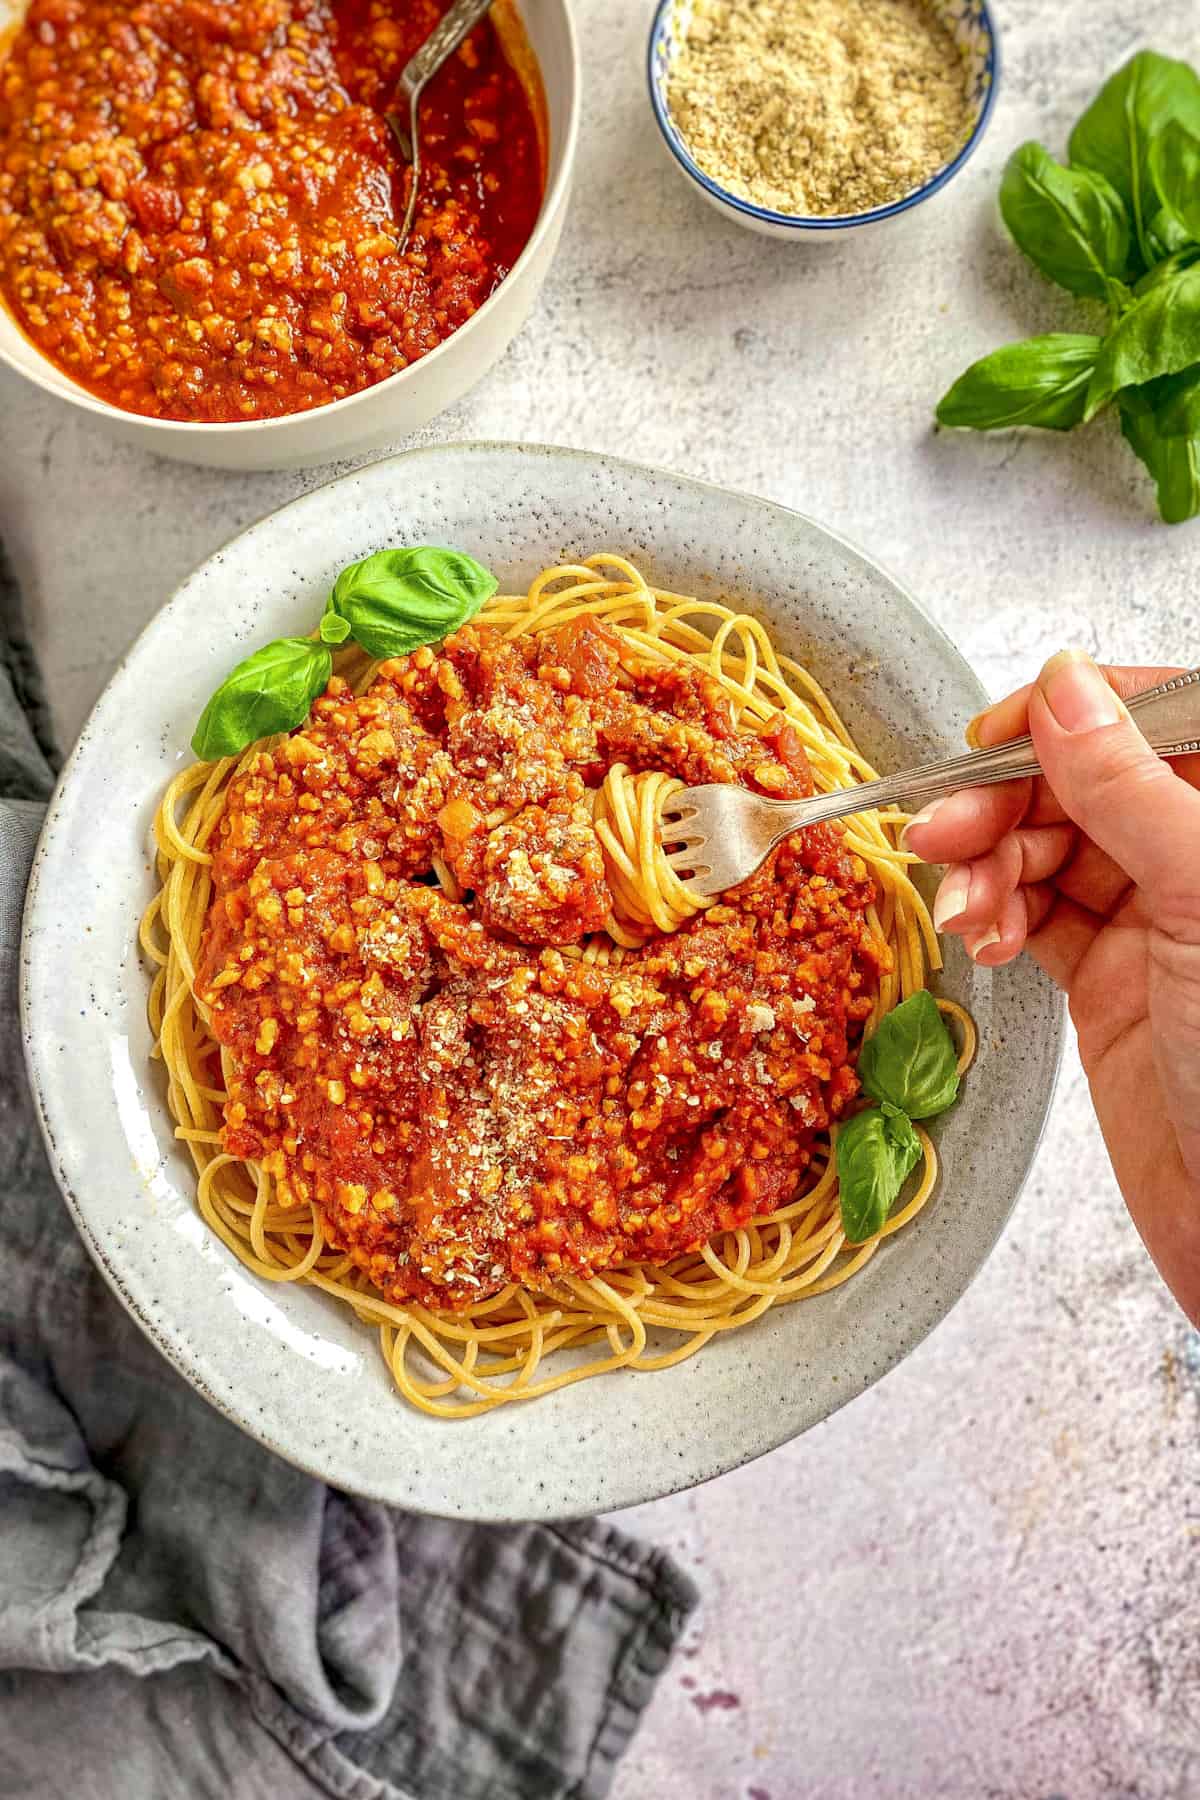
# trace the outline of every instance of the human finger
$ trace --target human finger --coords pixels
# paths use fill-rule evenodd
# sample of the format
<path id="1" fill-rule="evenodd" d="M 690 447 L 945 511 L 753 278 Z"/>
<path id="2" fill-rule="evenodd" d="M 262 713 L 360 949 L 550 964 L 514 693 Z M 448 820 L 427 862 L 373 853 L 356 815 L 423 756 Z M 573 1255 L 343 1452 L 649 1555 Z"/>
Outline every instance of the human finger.
<path id="1" fill-rule="evenodd" d="M 1028 933 L 1028 915 L 1024 890 L 1018 887 L 1005 898 L 996 917 L 988 925 L 965 932 L 963 939 L 964 946 L 974 962 L 985 967 L 998 967 L 1013 960 L 1024 946 Z"/>
<path id="2" fill-rule="evenodd" d="M 963 935 L 998 919 L 1007 900 L 1018 887 L 1048 880 L 1059 872 L 1069 858 L 1076 841 L 1075 828 L 1065 824 L 1038 830 L 1018 829 L 1007 834 L 990 854 L 969 862 L 951 864 L 941 882 L 933 909 L 934 924 L 938 930 Z"/>
<path id="3" fill-rule="evenodd" d="M 1152 751 L 1121 701 L 1086 654 L 1068 651 L 1049 660 L 1029 701 L 1030 730 L 1045 774 L 1058 798 L 1087 835 L 1131 877 L 1153 923 L 1154 1057 L 1161 1089 L 1187 1169 L 1200 1176 L 1200 988 L 1200 793 Z"/>
<path id="4" fill-rule="evenodd" d="M 1030 727 L 1042 766 L 1056 796 L 1083 831 L 1126 872 L 1148 896 L 1152 909 L 1195 916 L 1200 910 L 1200 795 L 1154 753 L 1099 668 L 1082 652 L 1066 651 L 1049 660 L 1029 701 Z"/>
<path id="5" fill-rule="evenodd" d="M 1037 684 L 1029 683 L 970 720 L 965 733 L 969 745 L 975 749 L 991 747 L 1027 734 L 1029 729 L 1028 711 L 1029 699 Z M 1098 665 L 1105 680 L 1122 699 L 1127 701 L 1183 672 L 1174 666 L 1139 667 L 1120 665 Z M 1026 810 L 1026 823 L 1047 824 L 1066 817 L 1058 798 L 1045 778 L 1036 779 Z M 1200 788 L 1200 754 L 1173 760 L 1172 767 L 1179 777 L 1195 788 Z"/>
<path id="6" fill-rule="evenodd" d="M 1075 833 L 1076 847 L 1055 877 L 1057 889 L 1064 895 L 1100 917 L 1108 917 L 1128 895 L 1133 886 L 1130 876 L 1104 851 L 1082 834 Z"/>
<path id="7" fill-rule="evenodd" d="M 987 854 L 1022 820 L 1030 798 L 1031 783 L 1022 781 L 987 787 L 963 789 L 930 804 L 910 820 L 901 834 L 901 846 L 916 853 L 924 862 L 941 863 L 965 861 Z"/>
<path id="8" fill-rule="evenodd" d="M 1023 889 L 1028 917 L 1026 950 L 1060 988 L 1069 992 L 1082 959 L 1094 943 L 1104 924 L 1085 908 L 1065 898 L 1052 886 Z"/>
<path id="9" fill-rule="evenodd" d="M 1028 702 L 1036 684 L 1030 682 L 974 717 L 966 727 L 966 740 L 972 748 L 989 747 L 1028 734 Z M 1138 667 L 1115 665 L 1097 665 L 1104 678 L 1124 701 L 1183 672 L 1179 667 Z"/>
<path id="10" fill-rule="evenodd" d="M 1086 909 L 1064 898 L 1052 883 L 1041 883 L 1019 888 L 1011 898 L 1008 911 L 991 927 L 965 943 L 966 948 L 980 966 L 999 967 L 1013 960 L 1024 949 L 1063 991 L 1069 991 L 1082 959 L 1094 943 L 1103 923 Z"/>

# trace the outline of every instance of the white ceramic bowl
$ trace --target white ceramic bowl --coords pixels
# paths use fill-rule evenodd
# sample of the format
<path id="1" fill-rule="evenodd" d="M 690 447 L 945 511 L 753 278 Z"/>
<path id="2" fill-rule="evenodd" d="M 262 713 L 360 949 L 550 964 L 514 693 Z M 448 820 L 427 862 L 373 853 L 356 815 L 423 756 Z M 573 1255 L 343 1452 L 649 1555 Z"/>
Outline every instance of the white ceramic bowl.
<path id="1" fill-rule="evenodd" d="M 119 409 L 88 392 L 41 354 L 0 303 L 0 360 L 49 392 L 100 418 L 113 437 L 176 460 L 245 471 L 310 466 L 402 439 L 454 403 L 499 360 L 529 314 L 557 248 L 566 213 L 578 131 L 580 80 L 578 52 L 568 0 L 518 0 L 518 8 L 542 75 L 548 111 L 548 162 L 545 196 L 533 233 L 509 275 L 473 316 L 437 348 L 402 372 L 347 398 L 307 411 L 271 420 L 207 424 L 153 419 Z M 0 0 L 0 44 L 6 29 L 24 10 L 23 0 Z"/>
<path id="2" fill-rule="evenodd" d="M 671 112 L 669 90 L 674 61 L 687 35 L 695 0 L 659 0 L 650 31 L 647 69 L 652 110 L 673 164 L 706 201 L 725 217 L 756 233 L 787 240 L 832 241 L 840 230 L 878 226 L 894 220 L 942 190 L 975 151 L 993 110 L 1000 67 L 998 34 L 986 0 L 928 0 L 933 11 L 948 28 L 963 54 L 971 111 L 969 135 L 955 156 L 918 188 L 894 202 L 862 213 L 823 216 L 780 213 L 757 205 L 720 185 L 697 164 Z"/>
<path id="3" fill-rule="evenodd" d="M 977 968 L 951 943 L 941 990 L 971 1008 L 981 1046 L 958 1105 L 933 1123 L 943 1168 L 939 1190 L 915 1224 L 890 1240 L 852 1282 L 714 1339 L 689 1361 L 656 1373 L 620 1371 L 467 1421 L 441 1421 L 413 1411 L 394 1393 L 373 1333 L 316 1289 L 259 1284 L 201 1222 L 191 1161 L 174 1138 L 146 1021 L 148 977 L 138 958 L 136 923 L 153 890 L 146 837 L 163 786 L 190 757 L 187 738 L 207 695 L 247 647 L 311 626 L 340 567 L 391 542 L 452 542 L 481 557 L 511 590 L 565 554 L 620 549 L 663 584 L 705 597 L 737 595 L 770 624 L 782 648 L 811 665 L 878 766 L 897 768 L 960 744 L 962 723 L 982 705 L 984 693 L 953 645 L 877 565 L 813 522 L 777 505 L 610 458 L 536 447 L 473 445 L 420 450 L 381 462 L 306 495 L 247 531 L 199 568 L 150 624 L 103 695 L 67 765 L 48 814 L 30 888 L 23 949 L 23 1012 L 32 1082 L 52 1162 L 88 1247 L 117 1293 L 165 1355 L 219 1408 L 279 1453 L 339 1486 L 417 1510 L 492 1520 L 585 1514 L 653 1498 L 727 1471 L 804 1430 L 868 1387 L 917 1344 L 955 1302 L 989 1253 L 1029 1168 L 1049 1100 L 1060 1040 L 1061 1004 L 1029 961 L 997 972 Z"/>

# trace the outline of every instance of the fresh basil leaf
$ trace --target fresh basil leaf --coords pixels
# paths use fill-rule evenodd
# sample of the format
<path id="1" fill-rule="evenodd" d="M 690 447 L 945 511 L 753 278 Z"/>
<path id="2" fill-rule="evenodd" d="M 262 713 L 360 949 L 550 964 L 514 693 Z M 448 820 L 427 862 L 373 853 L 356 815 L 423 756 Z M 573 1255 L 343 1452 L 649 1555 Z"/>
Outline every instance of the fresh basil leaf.
<path id="1" fill-rule="evenodd" d="M 972 365 L 950 388 L 937 406 L 937 421 L 946 426 L 990 430 L 1025 425 L 1067 431 L 1082 420 L 1089 384 L 1101 347 L 1101 339 L 1093 335 L 1051 333 L 1005 346 Z"/>
<path id="2" fill-rule="evenodd" d="M 1149 387 L 1129 389 L 1118 402 L 1118 413 L 1123 437 L 1153 476 L 1159 451 L 1160 435 L 1155 424 L 1153 407 Z"/>
<path id="3" fill-rule="evenodd" d="M 306 719 L 314 699 L 324 690 L 332 672 L 332 653 L 323 644 L 308 638 L 284 638 L 268 644 L 240 662 L 212 695 L 202 714 L 190 743 L 200 759 L 208 761 L 236 754 L 260 738 L 293 729 Z"/>
<path id="4" fill-rule="evenodd" d="M 836 1151 L 842 1229 L 848 1242 L 858 1245 L 876 1235 L 882 1228 L 906 1178 L 921 1156 L 921 1144 L 905 1114 L 872 1108 L 859 1113 L 838 1129 Z"/>
<path id="5" fill-rule="evenodd" d="M 900 1109 L 911 1118 L 922 1119 L 940 1113 L 953 1103 L 958 1093 L 957 1055 L 954 1042 L 932 995 L 922 989 L 886 1015 L 872 1034 L 864 1040 L 858 1060 L 858 1072 L 864 1091 L 879 1102 Z"/>
<path id="6" fill-rule="evenodd" d="M 1103 175 L 1089 170 L 1064 168 L 1039 143 L 1029 142 L 1020 147 L 1007 162 L 998 197 L 1004 222 L 1018 246 L 1047 276 L 1072 293 L 1104 300 L 1112 300 L 1128 265 L 1131 227 L 1123 200 Z"/>
<path id="7" fill-rule="evenodd" d="M 1134 302 L 1189 268 L 1200 259 L 1200 247 L 1189 243 L 1182 248 L 1166 255 L 1138 280 L 1133 291 Z M 1160 214 L 1159 219 L 1165 219 L 1168 215 Z"/>
<path id="8" fill-rule="evenodd" d="M 1177 119 L 1194 132 L 1200 132 L 1200 80 L 1186 63 L 1169 59 L 1150 51 L 1141 51 L 1112 76 L 1077 123 L 1068 142 L 1071 162 L 1104 176 L 1128 206 L 1143 263 L 1151 262 L 1148 228 L 1160 202 L 1149 166 L 1150 143 L 1170 119 Z"/>
<path id="9" fill-rule="evenodd" d="M 1164 437 L 1161 442 L 1161 452 L 1156 472 L 1157 501 L 1160 517 L 1167 524 L 1183 523 L 1196 517 L 1200 510 L 1200 438 Z"/>
<path id="10" fill-rule="evenodd" d="M 1141 392 L 1151 401 L 1158 430 L 1162 435 L 1170 437 L 1189 437 L 1200 433 L 1200 362 L 1190 368 L 1149 384 Z"/>
<path id="11" fill-rule="evenodd" d="M 340 645 L 352 634 L 349 622 L 328 606 L 320 621 L 319 633 L 321 641 L 333 645 Z"/>
<path id="12" fill-rule="evenodd" d="M 1118 408 L 1123 435 L 1156 482 L 1159 513 L 1165 523 L 1181 523 L 1200 513 L 1200 430 L 1187 435 L 1172 434 L 1165 431 L 1153 397 L 1157 383 L 1145 388 L 1131 388 L 1121 395 Z M 1180 417 L 1186 416 L 1186 405 L 1195 403 L 1190 395 L 1178 399 Z M 1169 398 L 1162 407 L 1165 414 L 1170 415 L 1172 402 Z"/>
<path id="13" fill-rule="evenodd" d="M 1200 254 L 1200 249 L 1194 244 L 1190 234 L 1174 213 L 1165 207 L 1161 207 L 1148 224 L 1146 235 L 1148 251 L 1156 266 L 1179 253 L 1191 251 L 1193 255 Z M 1143 281 L 1147 280 L 1156 272 L 1152 268 L 1147 277 L 1143 277 Z"/>
<path id="14" fill-rule="evenodd" d="M 1200 266 L 1180 270 L 1148 291 L 1127 311 L 1105 340 L 1088 388 L 1084 418 L 1089 419 L 1123 389 L 1144 384 L 1158 377 L 1182 371 L 1200 359 Z"/>
<path id="15" fill-rule="evenodd" d="M 331 595 L 330 609 L 346 620 L 356 641 L 374 657 L 402 656 L 426 643 L 438 641 L 467 622 L 497 589 L 497 579 L 466 553 L 446 548 L 418 546 L 385 550 L 349 566 L 338 577 Z"/>
<path id="16" fill-rule="evenodd" d="M 1200 137 L 1176 118 L 1167 121 L 1152 139 L 1149 150 L 1149 169 L 1155 190 L 1169 216 L 1173 215 L 1193 241 L 1200 240 Z"/>

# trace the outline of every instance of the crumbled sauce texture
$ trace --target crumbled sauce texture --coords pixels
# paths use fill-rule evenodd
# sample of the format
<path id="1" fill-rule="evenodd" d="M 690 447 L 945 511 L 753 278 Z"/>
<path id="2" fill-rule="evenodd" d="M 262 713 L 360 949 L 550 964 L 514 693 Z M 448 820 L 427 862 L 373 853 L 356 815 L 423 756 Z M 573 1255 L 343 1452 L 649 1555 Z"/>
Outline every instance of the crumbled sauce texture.
<path id="1" fill-rule="evenodd" d="M 684 928 L 606 967 L 563 952 L 601 930 L 610 902 L 590 801 L 612 762 L 673 772 L 688 782 L 735 781 L 778 795 L 812 791 L 803 745 L 784 718 L 762 739 L 734 732 L 726 693 L 693 666 L 662 667 L 635 655 L 604 625 L 586 618 L 551 634 L 506 642 L 491 628 L 470 625 L 441 645 L 385 664 L 359 699 L 336 676 L 306 723 L 233 780 L 221 826 L 198 982 L 231 1065 L 223 1139 L 229 1152 L 264 1162 L 285 1205 L 316 1201 L 330 1233 L 389 1298 L 447 1308 L 472 1304 L 512 1280 L 533 1287 L 635 1258 L 659 1263 L 792 1197 L 815 1142 L 858 1091 L 852 1060 L 888 953 L 864 917 L 875 887 L 836 827 L 819 826 L 792 837 L 763 872 Z M 453 900 L 431 872 L 435 857 L 452 871 L 464 897 Z"/>
<path id="2" fill-rule="evenodd" d="M 383 116 L 402 68 L 442 14 L 439 0 L 35 0 L 0 66 L 0 296 L 33 342 L 77 381 L 120 408 L 159 418 L 206 422 L 270 418 L 340 399 L 405 369 L 469 319 L 510 269 L 533 228 L 542 196 L 541 152 L 530 100 L 486 17 L 428 86 L 420 111 L 424 169 L 415 232 L 397 253 L 408 180 Z"/>
<path id="3" fill-rule="evenodd" d="M 928 0 L 696 0 L 688 32 L 672 71 L 668 100 L 676 123 L 698 165 L 724 188 L 762 207 L 789 214 L 823 216 L 863 212 L 899 199 L 931 178 L 964 144 L 971 122 L 963 55 Z"/>

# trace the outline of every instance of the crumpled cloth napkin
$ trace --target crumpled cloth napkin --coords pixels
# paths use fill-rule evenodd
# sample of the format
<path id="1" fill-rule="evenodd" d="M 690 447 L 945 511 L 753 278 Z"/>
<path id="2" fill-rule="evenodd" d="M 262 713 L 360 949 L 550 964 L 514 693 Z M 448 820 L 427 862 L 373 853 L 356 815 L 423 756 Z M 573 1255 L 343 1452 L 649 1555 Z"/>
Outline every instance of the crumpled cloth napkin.
<path id="1" fill-rule="evenodd" d="M 597 1524 L 492 1528 L 406 1515 L 325 1487 L 260 1448 L 186 1386 L 129 1319 L 92 1265 L 54 1184 L 36 1128 L 18 1041 L 16 970 L 21 902 L 41 814 L 53 780 L 54 750 L 37 672 L 21 630 L 15 587 L 0 550 L 0 1794 L 96 1800 L 276 1800 L 330 1794 L 342 1800 L 599 1800 L 696 1597 L 669 1558 Z"/>

